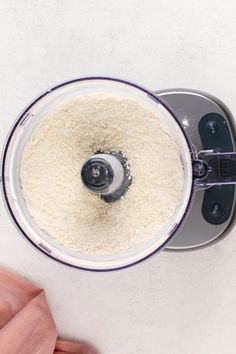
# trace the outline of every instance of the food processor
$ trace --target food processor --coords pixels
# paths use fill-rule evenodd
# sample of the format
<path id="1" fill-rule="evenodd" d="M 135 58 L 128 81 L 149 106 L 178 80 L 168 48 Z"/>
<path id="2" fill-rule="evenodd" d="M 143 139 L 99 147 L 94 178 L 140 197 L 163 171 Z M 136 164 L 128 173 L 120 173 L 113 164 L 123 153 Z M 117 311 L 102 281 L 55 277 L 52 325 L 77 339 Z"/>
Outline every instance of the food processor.
<path id="1" fill-rule="evenodd" d="M 224 233 L 232 221 L 235 199 L 236 167 L 236 156 L 231 114 L 228 109 L 221 101 L 210 95 L 197 91 L 177 89 L 153 92 L 133 83 L 123 80 L 105 77 L 86 77 L 65 82 L 46 91 L 34 100 L 18 117 L 8 136 L 3 150 L 2 161 L 2 192 L 6 207 L 14 223 L 22 235 L 38 249 L 49 257 L 66 265 L 81 269 L 96 271 L 107 271 L 121 269 L 139 263 L 162 249 L 179 250 L 193 249 L 211 243 Z M 22 194 L 19 172 L 22 154 L 25 146 L 36 126 L 43 120 L 46 115 L 60 105 L 74 98 L 101 93 L 132 99 L 137 101 L 153 112 L 168 129 L 179 148 L 183 172 L 183 188 L 174 213 L 162 229 L 157 231 L 152 238 L 132 249 L 106 256 L 90 255 L 68 249 L 58 243 L 39 227 L 30 214 Z M 80 173 L 81 180 L 85 187 L 102 198 L 105 203 L 116 203 L 127 193 L 132 182 L 132 176 L 129 171 L 129 162 L 118 148 L 113 152 L 106 152 L 98 151 L 87 160 L 82 167 Z"/>

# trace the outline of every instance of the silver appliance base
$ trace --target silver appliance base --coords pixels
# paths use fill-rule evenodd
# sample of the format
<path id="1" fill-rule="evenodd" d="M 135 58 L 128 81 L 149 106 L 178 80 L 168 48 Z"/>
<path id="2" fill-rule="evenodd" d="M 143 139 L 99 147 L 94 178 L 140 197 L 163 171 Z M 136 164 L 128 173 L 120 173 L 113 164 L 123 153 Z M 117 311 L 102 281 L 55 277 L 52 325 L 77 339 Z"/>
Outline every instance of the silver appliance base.
<path id="1" fill-rule="evenodd" d="M 235 144 L 233 126 L 233 118 L 227 107 L 218 99 L 203 92 L 181 89 L 174 89 L 170 90 L 160 91 L 154 92 L 166 102 L 175 113 L 180 122 L 184 127 L 197 151 L 206 149 L 218 149 L 223 152 L 230 148 L 230 151 L 235 151 Z M 235 202 L 234 185 L 222 190 L 223 186 L 210 188 L 206 191 L 200 190 L 195 194 L 194 201 L 187 219 L 182 228 L 178 231 L 176 235 L 170 242 L 166 248 L 168 250 L 189 250 L 201 247 L 209 244 L 219 239 L 228 227 L 232 220 Z"/>

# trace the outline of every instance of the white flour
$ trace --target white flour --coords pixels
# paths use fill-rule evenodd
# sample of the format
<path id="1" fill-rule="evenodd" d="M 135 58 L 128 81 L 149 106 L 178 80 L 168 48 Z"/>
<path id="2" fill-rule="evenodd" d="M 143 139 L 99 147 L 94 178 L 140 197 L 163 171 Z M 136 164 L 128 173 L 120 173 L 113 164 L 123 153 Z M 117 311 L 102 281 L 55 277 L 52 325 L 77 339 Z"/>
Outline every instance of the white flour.
<path id="1" fill-rule="evenodd" d="M 150 232 L 155 228 L 160 229 L 167 222 L 177 206 L 182 188 L 183 178 L 183 170 L 180 160 L 179 150 L 174 140 L 162 127 L 158 118 L 149 110 L 135 101 L 112 96 L 85 96 L 71 101 L 49 114 L 34 131 L 24 150 L 21 165 L 20 173 L 23 195 L 30 213 L 40 227 L 61 244 L 68 248 L 91 254 L 110 254 L 123 250 L 127 250 L 148 239 Z M 125 196 L 120 200 L 114 203 L 107 203 L 86 189 L 81 182 L 80 173 L 83 163 L 98 150 L 114 151 L 119 150 L 127 156 L 130 166 L 133 182 Z"/>

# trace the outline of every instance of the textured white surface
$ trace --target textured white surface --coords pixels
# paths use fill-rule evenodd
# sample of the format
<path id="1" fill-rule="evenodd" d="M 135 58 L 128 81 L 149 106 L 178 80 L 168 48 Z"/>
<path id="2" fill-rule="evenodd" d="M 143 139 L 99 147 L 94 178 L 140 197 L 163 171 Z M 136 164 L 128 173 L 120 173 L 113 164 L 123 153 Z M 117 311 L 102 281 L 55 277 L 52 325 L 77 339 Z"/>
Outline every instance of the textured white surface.
<path id="1" fill-rule="evenodd" d="M 236 2 L 232 0 L 195 0 L 150 0 L 142 1 L 130 0 L 117 2 L 110 0 L 64 0 L 34 1 L 0 0 L 0 90 L 1 94 L 0 107 L 1 126 L 0 141 L 2 147 L 8 130 L 19 112 L 32 98 L 50 85 L 74 77 L 97 74 L 111 75 L 135 81 L 152 89 L 172 87 L 188 87 L 208 91 L 224 100 L 236 117 L 236 72 L 235 67 L 236 45 Z M 171 253 L 163 252 L 135 268 L 115 273 L 95 274 L 69 269 L 49 260 L 35 250 L 21 238 L 9 219 L 1 201 L 0 226 L 0 264 L 11 268 L 46 288 L 49 302 L 60 334 L 67 337 L 91 340 L 105 354 L 234 354 L 236 345 L 236 237 L 234 228 L 223 241 L 209 248 L 190 253 Z"/>

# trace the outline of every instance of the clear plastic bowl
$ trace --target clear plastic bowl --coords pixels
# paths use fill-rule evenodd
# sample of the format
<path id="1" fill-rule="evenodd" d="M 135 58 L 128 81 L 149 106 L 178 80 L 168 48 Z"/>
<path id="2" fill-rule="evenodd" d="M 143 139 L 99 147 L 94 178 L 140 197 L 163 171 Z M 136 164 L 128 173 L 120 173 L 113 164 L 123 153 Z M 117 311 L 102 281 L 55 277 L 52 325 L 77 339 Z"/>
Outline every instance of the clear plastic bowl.
<path id="1" fill-rule="evenodd" d="M 105 271 L 119 269 L 138 263 L 163 248 L 173 236 L 183 221 L 192 197 L 193 185 L 191 155 L 190 145 L 184 131 L 171 111 L 161 99 L 151 92 L 134 84 L 118 79 L 98 77 L 91 77 L 68 81 L 46 91 L 32 102 L 17 119 L 9 134 L 4 148 L 2 160 L 2 187 L 4 199 L 8 210 L 15 224 L 20 231 L 32 244 L 49 257 L 64 264 L 82 269 L 97 271 Z M 29 213 L 22 194 L 19 173 L 21 159 L 25 144 L 36 127 L 45 116 L 59 105 L 75 97 L 101 93 L 106 93 L 136 100 L 153 112 L 169 127 L 169 131 L 179 146 L 184 173 L 184 186 L 177 208 L 166 226 L 149 241 L 131 250 L 109 256 L 93 256 L 70 250 L 64 247 L 40 229 Z"/>

